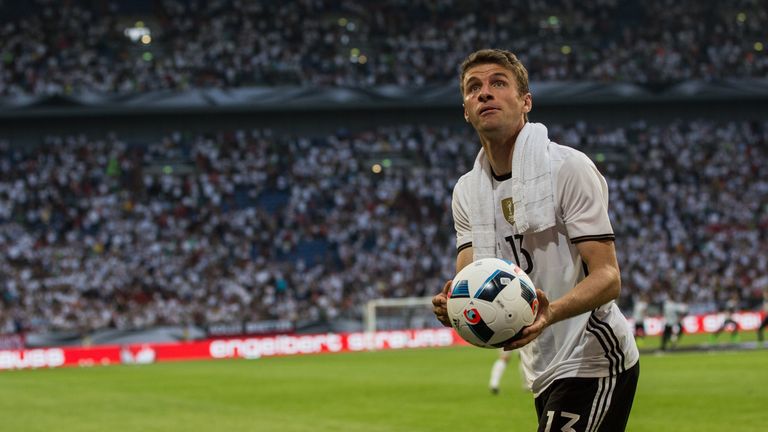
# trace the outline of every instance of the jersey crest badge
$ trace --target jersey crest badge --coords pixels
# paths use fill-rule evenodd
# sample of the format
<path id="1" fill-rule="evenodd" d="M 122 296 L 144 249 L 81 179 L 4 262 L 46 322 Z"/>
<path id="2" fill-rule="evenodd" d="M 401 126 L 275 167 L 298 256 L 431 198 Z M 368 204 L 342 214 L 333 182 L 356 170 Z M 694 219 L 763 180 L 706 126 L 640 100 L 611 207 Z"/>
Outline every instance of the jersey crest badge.
<path id="1" fill-rule="evenodd" d="M 501 206 L 503 214 L 506 220 L 509 224 L 514 225 L 515 221 L 514 216 L 514 209 L 513 200 L 510 196 L 510 198 L 506 198 L 501 200 Z"/>

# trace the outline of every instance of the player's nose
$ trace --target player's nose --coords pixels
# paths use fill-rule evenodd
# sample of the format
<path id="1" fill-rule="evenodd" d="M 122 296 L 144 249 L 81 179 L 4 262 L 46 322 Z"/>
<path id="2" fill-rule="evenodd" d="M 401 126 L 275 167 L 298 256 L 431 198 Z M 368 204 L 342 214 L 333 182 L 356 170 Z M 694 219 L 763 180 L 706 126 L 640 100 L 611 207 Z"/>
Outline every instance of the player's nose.
<path id="1" fill-rule="evenodd" d="M 493 99 L 493 95 L 484 87 L 480 92 L 478 96 L 478 100 L 481 102 L 486 102 Z"/>

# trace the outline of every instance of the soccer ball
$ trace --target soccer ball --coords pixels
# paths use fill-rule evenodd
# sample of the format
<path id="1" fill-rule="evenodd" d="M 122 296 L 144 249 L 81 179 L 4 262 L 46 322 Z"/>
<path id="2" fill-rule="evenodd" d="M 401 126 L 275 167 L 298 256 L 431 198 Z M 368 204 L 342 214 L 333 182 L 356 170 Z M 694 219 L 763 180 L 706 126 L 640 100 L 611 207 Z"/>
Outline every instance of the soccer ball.
<path id="1" fill-rule="evenodd" d="M 533 283 L 523 270 L 509 261 L 496 258 L 487 258 L 478 260 L 463 268 L 454 278 L 448 295 L 447 306 L 448 316 L 453 327 L 462 338 L 473 345 L 485 348 L 498 348 L 519 335 L 523 328 L 533 323 L 538 311 L 538 301 Z"/>

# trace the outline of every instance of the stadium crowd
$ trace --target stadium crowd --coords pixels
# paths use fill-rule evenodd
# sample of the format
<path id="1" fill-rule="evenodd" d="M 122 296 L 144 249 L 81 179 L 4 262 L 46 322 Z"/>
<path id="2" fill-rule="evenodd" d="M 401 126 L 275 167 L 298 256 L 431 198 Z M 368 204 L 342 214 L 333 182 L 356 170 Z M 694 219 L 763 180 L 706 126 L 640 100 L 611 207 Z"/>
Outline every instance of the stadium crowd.
<path id="1" fill-rule="evenodd" d="M 116 2 L 105 0 L 74 0 L 62 3 L 50 0 L 26 2 L 0 2 L 0 96 L 35 96 L 85 94 L 132 94 L 150 91 L 288 85 L 365 87 L 376 85 L 425 86 L 455 82 L 456 68 L 466 54 L 479 47 L 499 47 L 515 51 L 537 81 L 586 80 L 632 82 L 661 87 L 688 79 L 763 78 L 768 74 L 765 33 L 768 23 L 768 12 L 762 0 L 742 0 L 727 2 L 702 2 L 694 0 L 658 0 L 635 2 L 612 0 L 550 0 L 531 2 L 486 1 L 480 8 L 472 0 L 386 0 L 377 2 L 313 0 L 288 1 L 196 0 L 165 0 L 153 2 Z"/>
<path id="2" fill-rule="evenodd" d="M 122 142 L 119 137 L 56 136 L 31 149 L 0 142 L 0 332 L 60 330 L 88 331 L 104 327 L 132 329 L 162 324 L 199 324 L 268 319 L 317 320 L 360 316 L 364 301 L 377 297 L 431 296 L 453 272 L 455 249 L 450 203 L 453 181 L 470 168 L 477 149 L 475 136 L 466 128 L 407 125 L 358 132 L 342 131 L 326 136 L 286 136 L 266 129 L 197 135 L 177 133 L 155 142 Z M 700 308 L 714 310 L 736 291 L 747 308 L 759 303 L 768 280 L 768 122 L 715 123 L 705 120 L 651 125 L 638 122 L 623 128 L 603 128 L 579 123 L 549 127 L 555 141 L 584 150 L 598 161 L 611 189 L 612 215 L 623 278 L 622 306 L 628 308 L 633 295 L 646 292 L 658 303 L 672 290 Z M 603 160 L 602 153 L 623 155 Z"/>

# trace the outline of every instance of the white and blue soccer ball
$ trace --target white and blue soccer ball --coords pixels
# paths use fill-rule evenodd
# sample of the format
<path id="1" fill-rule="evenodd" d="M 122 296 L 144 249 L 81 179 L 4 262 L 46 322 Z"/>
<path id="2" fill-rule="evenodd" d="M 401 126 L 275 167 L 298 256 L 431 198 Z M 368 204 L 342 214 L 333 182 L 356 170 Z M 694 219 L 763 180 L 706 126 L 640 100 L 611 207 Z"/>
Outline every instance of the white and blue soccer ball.
<path id="1" fill-rule="evenodd" d="M 454 278 L 448 295 L 447 310 L 452 326 L 463 339 L 473 345 L 485 348 L 498 348 L 519 335 L 523 328 L 534 323 L 538 310 L 538 301 L 534 285 L 525 272 L 512 262 L 496 258 L 485 258 L 473 262 L 462 269 Z"/>

